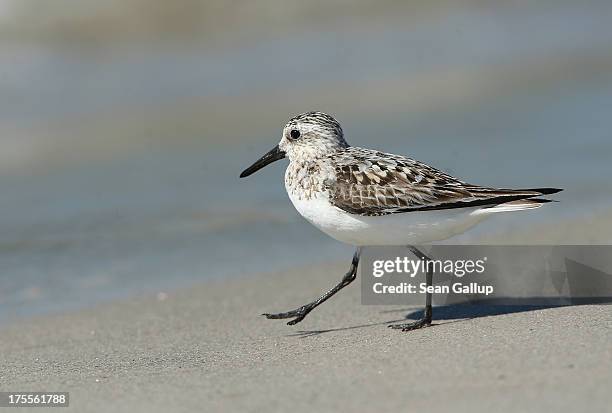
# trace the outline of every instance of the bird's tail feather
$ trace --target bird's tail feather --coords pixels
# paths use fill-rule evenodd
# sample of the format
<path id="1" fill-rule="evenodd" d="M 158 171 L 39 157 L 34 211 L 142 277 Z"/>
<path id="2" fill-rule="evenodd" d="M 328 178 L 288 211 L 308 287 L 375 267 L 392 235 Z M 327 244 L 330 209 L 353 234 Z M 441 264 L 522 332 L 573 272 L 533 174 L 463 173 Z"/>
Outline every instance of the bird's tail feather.
<path id="1" fill-rule="evenodd" d="M 479 209 L 473 212 L 474 215 L 488 214 L 500 212 L 509 212 L 525 210 L 536 209 L 546 203 L 553 202 L 557 202 L 552 200 L 535 198 L 530 198 L 526 199 L 522 199 L 504 203 Z"/>

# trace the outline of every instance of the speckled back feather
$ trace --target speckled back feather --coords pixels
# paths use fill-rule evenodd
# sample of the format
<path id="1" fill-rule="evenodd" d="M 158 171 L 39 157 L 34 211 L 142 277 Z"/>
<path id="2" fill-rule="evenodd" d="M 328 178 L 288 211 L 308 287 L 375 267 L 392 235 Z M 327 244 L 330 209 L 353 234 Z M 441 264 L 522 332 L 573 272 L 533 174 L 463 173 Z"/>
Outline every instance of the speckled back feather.
<path id="1" fill-rule="evenodd" d="M 331 203 L 337 207 L 352 214 L 367 216 L 374 216 L 416 211 L 458 208 L 474 206 L 491 206 L 522 199 L 530 198 L 560 191 L 553 188 L 527 189 L 502 189 L 483 187 L 467 183 L 423 163 L 407 157 L 356 147 L 348 147 L 329 155 L 328 160 L 335 172 L 335 179 L 326 180 L 326 188 L 329 192 Z"/>

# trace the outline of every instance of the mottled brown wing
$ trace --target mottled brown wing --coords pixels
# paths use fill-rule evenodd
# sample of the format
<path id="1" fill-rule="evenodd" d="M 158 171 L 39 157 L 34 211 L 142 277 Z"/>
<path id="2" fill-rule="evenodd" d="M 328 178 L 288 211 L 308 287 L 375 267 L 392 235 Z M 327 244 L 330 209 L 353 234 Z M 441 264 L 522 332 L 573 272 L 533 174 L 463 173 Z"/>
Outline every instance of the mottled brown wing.
<path id="1" fill-rule="evenodd" d="M 544 194 L 535 190 L 516 190 L 487 188 L 466 183 L 425 164 L 409 158 L 360 148 L 350 147 L 343 154 L 335 156 L 334 163 L 336 178 L 328 187 L 332 204 L 352 214 L 371 216 L 417 211 L 458 208 L 483 205 L 493 205 Z"/>

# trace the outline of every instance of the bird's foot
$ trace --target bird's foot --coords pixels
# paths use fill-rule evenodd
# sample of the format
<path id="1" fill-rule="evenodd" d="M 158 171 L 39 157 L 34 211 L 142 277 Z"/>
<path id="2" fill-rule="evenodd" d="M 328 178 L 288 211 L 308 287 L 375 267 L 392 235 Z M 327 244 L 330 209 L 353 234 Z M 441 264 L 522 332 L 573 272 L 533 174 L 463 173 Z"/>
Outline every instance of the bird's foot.
<path id="1" fill-rule="evenodd" d="M 268 319 L 283 319 L 296 317 L 287 323 L 287 325 L 294 325 L 302 321 L 306 316 L 315 306 L 312 304 L 307 304 L 297 309 L 286 312 L 273 314 L 265 313 L 261 315 L 265 316 Z"/>
<path id="2" fill-rule="evenodd" d="M 431 318 L 423 318 L 413 322 L 389 325 L 388 327 L 394 329 L 400 329 L 404 332 L 410 331 L 422 328 L 431 326 Z"/>

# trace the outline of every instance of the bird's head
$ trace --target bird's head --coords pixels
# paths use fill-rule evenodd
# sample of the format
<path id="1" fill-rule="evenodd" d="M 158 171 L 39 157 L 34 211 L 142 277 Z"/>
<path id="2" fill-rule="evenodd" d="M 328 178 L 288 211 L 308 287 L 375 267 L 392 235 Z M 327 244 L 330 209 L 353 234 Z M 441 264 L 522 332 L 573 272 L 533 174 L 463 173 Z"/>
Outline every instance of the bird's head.
<path id="1" fill-rule="evenodd" d="M 280 143 L 252 165 L 241 173 L 240 177 L 246 177 L 274 161 L 287 157 L 292 161 L 307 160 L 321 158 L 349 146 L 344 139 L 341 126 L 333 117 L 322 112 L 307 112 L 291 118 L 284 128 Z"/>

